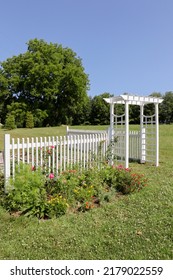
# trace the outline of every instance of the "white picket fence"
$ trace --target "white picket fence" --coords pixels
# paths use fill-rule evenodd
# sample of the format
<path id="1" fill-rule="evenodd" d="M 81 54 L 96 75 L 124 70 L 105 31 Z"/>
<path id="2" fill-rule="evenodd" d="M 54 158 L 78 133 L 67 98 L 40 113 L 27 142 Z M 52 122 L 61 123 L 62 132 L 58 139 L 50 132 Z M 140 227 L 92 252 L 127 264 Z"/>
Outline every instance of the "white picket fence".
<path id="1" fill-rule="evenodd" d="M 104 131 L 95 131 L 91 133 L 87 130 L 81 131 L 73 129 L 67 129 L 67 136 L 61 137 L 63 136 L 27 138 L 18 139 L 10 138 L 10 134 L 5 134 L 4 145 L 4 173 L 5 183 L 7 184 L 10 178 L 15 176 L 15 167 L 21 163 L 25 163 L 30 164 L 32 168 L 40 166 L 46 174 L 54 173 L 57 177 L 62 171 L 75 168 L 86 169 L 92 166 L 93 164 L 98 167 L 101 167 L 102 162 L 105 161 L 110 143 L 109 129 Z M 137 160 L 141 160 L 141 149 L 143 148 L 143 156 L 145 152 L 144 140 L 142 143 L 140 132 L 130 131 L 129 136 L 129 159 Z M 118 164 L 118 158 L 123 159 L 125 154 L 125 134 L 123 132 L 117 134 L 118 140 L 112 151 L 117 159 Z M 144 155 L 142 159 L 145 160 Z"/>
<path id="2" fill-rule="evenodd" d="M 72 168 L 75 166 L 78 166 L 78 168 L 85 169 L 89 167 L 94 163 L 95 165 L 100 166 L 101 162 L 105 159 L 108 143 L 108 136 L 105 132 L 100 134 L 75 135 L 60 137 L 43 137 L 15 139 L 14 138 L 10 139 L 10 135 L 8 134 L 5 135 L 4 161 L 4 172 L 5 182 L 8 182 L 9 178 L 15 175 L 15 168 L 16 164 L 24 163 L 31 164 L 32 168 L 39 166 L 48 174 L 53 173 L 56 175 L 67 169 Z"/>

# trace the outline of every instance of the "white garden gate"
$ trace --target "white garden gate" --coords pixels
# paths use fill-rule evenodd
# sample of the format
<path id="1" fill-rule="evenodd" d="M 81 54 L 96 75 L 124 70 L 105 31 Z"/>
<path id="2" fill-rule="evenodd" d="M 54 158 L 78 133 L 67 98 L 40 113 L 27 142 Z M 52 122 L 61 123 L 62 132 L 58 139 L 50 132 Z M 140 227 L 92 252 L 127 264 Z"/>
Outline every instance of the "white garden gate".
<path id="1" fill-rule="evenodd" d="M 164 99 L 149 96 L 149 97 L 144 96 L 124 95 L 108 98 L 104 98 L 105 101 L 110 104 L 110 141 L 115 144 L 112 147 L 112 164 L 114 160 L 124 163 L 127 169 L 129 165 L 129 160 L 136 152 L 136 156 L 140 161 L 141 163 L 148 162 L 153 162 L 157 167 L 159 164 L 159 127 L 158 106 Z M 132 136 L 133 133 L 129 130 L 129 105 L 140 105 L 140 130 L 135 132 L 135 134 L 138 134 L 140 140 L 139 142 L 135 142 Z M 147 104 L 155 104 L 155 114 L 151 116 L 144 116 L 144 106 Z M 125 110 L 124 114 L 119 116 L 114 114 L 114 104 L 125 104 Z"/>

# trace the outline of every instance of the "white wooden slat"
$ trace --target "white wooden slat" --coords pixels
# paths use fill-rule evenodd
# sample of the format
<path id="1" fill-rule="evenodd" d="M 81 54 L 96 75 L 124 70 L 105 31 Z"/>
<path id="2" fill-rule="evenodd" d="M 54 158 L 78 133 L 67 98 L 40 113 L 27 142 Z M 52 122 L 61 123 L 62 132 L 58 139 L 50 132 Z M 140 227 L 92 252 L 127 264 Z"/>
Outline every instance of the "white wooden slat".
<path id="1" fill-rule="evenodd" d="M 34 139 L 32 136 L 31 141 L 31 159 L 32 167 L 36 166 L 35 165 L 34 151 Z"/>
<path id="2" fill-rule="evenodd" d="M 22 138 L 22 163 L 25 163 L 25 140 L 26 139 Z"/>
<path id="3" fill-rule="evenodd" d="M 74 135 L 73 138 L 74 143 L 73 148 L 74 146 L 73 159 L 73 163 L 75 166 L 76 162 L 76 135 Z"/>
<path id="4" fill-rule="evenodd" d="M 27 149 L 26 147 L 27 157 L 27 164 L 31 163 L 30 162 L 30 156 L 29 143 L 29 138 L 26 139 L 26 143 Z"/>
<path id="5" fill-rule="evenodd" d="M 63 170 L 66 170 L 66 149 L 67 147 L 66 138 L 64 135 L 63 140 Z"/>
<path id="6" fill-rule="evenodd" d="M 19 165 L 20 161 L 20 140 L 21 139 L 17 138 L 17 162 Z"/>
<path id="7" fill-rule="evenodd" d="M 58 176 L 59 172 L 59 139 L 57 135 L 56 140 L 56 176 Z"/>
<path id="8" fill-rule="evenodd" d="M 52 160 L 51 151 L 52 153 L 51 148 L 51 138 L 49 135 L 48 140 L 48 144 L 47 148 L 48 154 L 48 172 L 50 175 L 51 171 L 51 166 Z"/>
<path id="9" fill-rule="evenodd" d="M 88 170 L 89 158 L 89 136 L 87 133 L 86 138 L 86 160 L 87 168 Z"/>
<path id="10" fill-rule="evenodd" d="M 15 172 L 15 155 L 14 142 L 14 138 L 12 138 L 12 172 L 13 178 L 14 180 Z"/>
<path id="11" fill-rule="evenodd" d="M 39 146 L 40 157 L 39 158 L 41 168 L 43 165 L 43 139 L 44 138 L 40 137 L 40 148 Z"/>
<path id="12" fill-rule="evenodd" d="M 62 171 L 62 144 L 63 146 L 62 140 L 62 136 L 60 136 L 60 174 Z"/>
<path id="13" fill-rule="evenodd" d="M 79 158 L 79 152 L 80 148 L 79 144 L 80 142 L 79 135 L 77 135 L 77 161 L 79 165 L 80 156 Z"/>
<path id="14" fill-rule="evenodd" d="M 39 164 L 38 163 L 38 137 L 36 137 L 35 142 L 36 140 L 35 145 L 35 162 L 37 168 Z"/>
<path id="15" fill-rule="evenodd" d="M 86 136 L 84 133 L 83 138 L 83 166 L 85 170 L 85 161 L 86 159 L 85 158 L 86 154 L 85 156 L 86 148 Z"/>
<path id="16" fill-rule="evenodd" d="M 70 167 L 72 170 L 73 160 L 73 137 L 74 136 L 70 135 Z"/>
<path id="17" fill-rule="evenodd" d="M 67 168 L 69 168 L 69 158 L 70 150 L 69 152 L 70 148 L 70 136 L 67 136 Z"/>
<path id="18" fill-rule="evenodd" d="M 82 160 L 83 157 L 82 157 L 83 143 L 83 137 L 84 136 L 80 135 L 80 161 L 81 169 L 83 169 L 83 165 Z"/>

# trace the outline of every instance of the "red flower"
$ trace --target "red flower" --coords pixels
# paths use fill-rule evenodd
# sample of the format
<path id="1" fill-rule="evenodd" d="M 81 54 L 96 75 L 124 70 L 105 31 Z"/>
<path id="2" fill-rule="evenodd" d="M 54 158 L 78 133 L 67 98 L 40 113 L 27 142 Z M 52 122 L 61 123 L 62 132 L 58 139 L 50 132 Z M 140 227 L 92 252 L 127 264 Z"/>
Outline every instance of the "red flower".
<path id="1" fill-rule="evenodd" d="M 118 164 L 117 169 L 124 169 L 123 165 L 119 165 Z"/>
<path id="2" fill-rule="evenodd" d="M 52 173 L 50 173 L 49 176 L 50 179 L 53 179 L 54 178 L 54 174 Z"/>

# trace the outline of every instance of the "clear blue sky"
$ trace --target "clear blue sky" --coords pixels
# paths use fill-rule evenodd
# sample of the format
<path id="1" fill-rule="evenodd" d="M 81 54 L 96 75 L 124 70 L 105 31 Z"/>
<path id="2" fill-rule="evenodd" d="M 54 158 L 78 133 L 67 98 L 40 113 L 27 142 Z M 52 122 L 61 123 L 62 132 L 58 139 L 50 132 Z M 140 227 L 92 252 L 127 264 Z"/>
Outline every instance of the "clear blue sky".
<path id="1" fill-rule="evenodd" d="M 29 40 L 34 38 L 43 39 L 48 42 L 61 44 L 65 47 L 69 47 L 75 51 L 82 61 L 86 73 L 89 74 L 90 84 L 90 91 L 87 93 L 92 96 L 107 92 L 117 95 L 121 94 L 125 92 L 133 94 L 148 95 L 154 92 L 160 92 L 163 94 L 167 91 L 173 91 L 173 0 L 4 0 L 0 0 L 0 61 L 3 61 L 10 57 L 26 52 L 27 48 L 26 44 Z"/>

